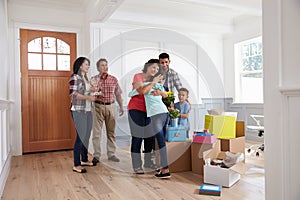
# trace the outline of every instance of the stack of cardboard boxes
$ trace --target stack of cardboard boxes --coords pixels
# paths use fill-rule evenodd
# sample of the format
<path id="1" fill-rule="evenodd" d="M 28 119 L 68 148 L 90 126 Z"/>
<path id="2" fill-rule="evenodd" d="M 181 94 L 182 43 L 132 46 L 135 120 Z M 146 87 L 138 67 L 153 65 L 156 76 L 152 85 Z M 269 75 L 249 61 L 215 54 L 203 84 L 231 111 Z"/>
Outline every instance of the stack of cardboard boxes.
<path id="1" fill-rule="evenodd" d="M 232 186 L 236 182 L 241 178 L 239 173 L 243 173 L 247 168 L 243 164 L 238 164 L 229 169 L 218 167 L 211 165 L 205 165 L 205 159 L 213 160 L 217 158 L 224 158 L 225 152 L 228 151 L 232 153 L 245 153 L 245 131 L 244 122 L 234 120 L 226 115 L 222 120 L 219 116 L 216 118 L 209 116 L 210 123 L 205 124 L 210 128 L 209 132 L 214 134 L 219 139 L 209 138 L 204 139 L 194 136 L 194 142 L 189 140 L 180 142 L 167 142 L 167 149 L 170 171 L 174 172 L 191 171 L 197 174 L 203 175 L 205 183 L 220 185 L 228 187 Z M 221 120 L 222 126 L 227 130 L 223 130 L 219 125 Z M 206 143 L 197 143 L 202 141 Z M 199 136 L 204 137 L 201 133 Z"/>

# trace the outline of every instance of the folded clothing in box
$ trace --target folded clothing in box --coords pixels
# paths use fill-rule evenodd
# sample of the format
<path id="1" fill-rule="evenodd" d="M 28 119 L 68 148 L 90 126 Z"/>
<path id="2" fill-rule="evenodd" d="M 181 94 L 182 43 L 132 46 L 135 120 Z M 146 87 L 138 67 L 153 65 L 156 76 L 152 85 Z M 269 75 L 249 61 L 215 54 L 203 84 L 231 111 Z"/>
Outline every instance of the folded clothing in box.
<path id="1" fill-rule="evenodd" d="M 179 126 L 181 125 L 174 127 L 173 126 L 169 126 L 167 127 L 167 131 L 166 135 L 168 143 L 169 142 L 179 142 L 186 141 L 186 128 L 183 126 Z"/>
<path id="2" fill-rule="evenodd" d="M 201 132 L 196 132 L 195 130 L 193 137 L 193 142 L 196 143 L 212 144 L 216 141 L 216 137 L 213 134 Z"/>

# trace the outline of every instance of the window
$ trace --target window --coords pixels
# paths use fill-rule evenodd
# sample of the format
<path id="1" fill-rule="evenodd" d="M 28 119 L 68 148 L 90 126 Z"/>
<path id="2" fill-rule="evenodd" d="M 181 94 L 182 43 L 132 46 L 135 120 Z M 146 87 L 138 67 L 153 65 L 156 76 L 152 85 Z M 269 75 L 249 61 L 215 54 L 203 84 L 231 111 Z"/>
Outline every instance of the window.
<path id="1" fill-rule="evenodd" d="M 258 37 L 253 39 L 245 41 L 235 44 L 234 48 L 235 52 L 235 101 L 242 103 L 263 103 L 263 68 L 262 57 L 263 59 L 262 50 L 262 37 Z"/>
<path id="2" fill-rule="evenodd" d="M 54 70 L 69 71 L 70 69 L 70 46 L 65 42 L 59 39 L 52 37 L 43 37 L 41 38 L 37 38 L 33 40 L 28 43 L 28 69 L 31 70 Z"/>

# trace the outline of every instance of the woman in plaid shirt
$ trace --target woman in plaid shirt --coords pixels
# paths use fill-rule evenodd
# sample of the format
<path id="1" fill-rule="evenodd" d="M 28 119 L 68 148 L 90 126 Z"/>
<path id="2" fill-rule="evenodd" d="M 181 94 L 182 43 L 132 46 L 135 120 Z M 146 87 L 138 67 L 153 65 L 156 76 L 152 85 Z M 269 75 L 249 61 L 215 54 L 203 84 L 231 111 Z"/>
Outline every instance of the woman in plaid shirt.
<path id="1" fill-rule="evenodd" d="M 73 73 L 70 78 L 69 83 L 69 91 L 71 98 L 71 110 L 72 116 L 75 126 L 77 135 L 76 136 L 76 140 L 74 146 L 74 162 L 73 171 L 80 173 L 85 173 L 86 169 L 81 166 L 93 166 L 93 163 L 88 161 L 88 150 L 87 150 L 92 127 L 92 121 L 91 102 L 96 100 L 95 96 L 90 96 L 90 92 L 94 92 L 96 88 L 90 88 L 87 73 L 90 67 L 90 60 L 84 57 L 80 57 L 76 59 L 73 65 Z M 81 155 L 81 160 L 79 159 Z"/>

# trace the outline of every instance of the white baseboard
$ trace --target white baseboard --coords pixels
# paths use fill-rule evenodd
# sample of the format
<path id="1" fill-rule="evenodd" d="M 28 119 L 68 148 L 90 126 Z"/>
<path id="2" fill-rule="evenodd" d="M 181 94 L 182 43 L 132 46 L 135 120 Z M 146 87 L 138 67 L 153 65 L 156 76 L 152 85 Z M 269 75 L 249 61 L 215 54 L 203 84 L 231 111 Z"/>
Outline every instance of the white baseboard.
<path id="1" fill-rule="evenodd" d="M 11 162 L 11 156 L 10 153 L 7 159 L 8 160 L 6 160 L 1 173 L 0 176 L 0 199 L 2 199 L 2 196 L 4 189 L 7 178 L 9 174 Z"/>

